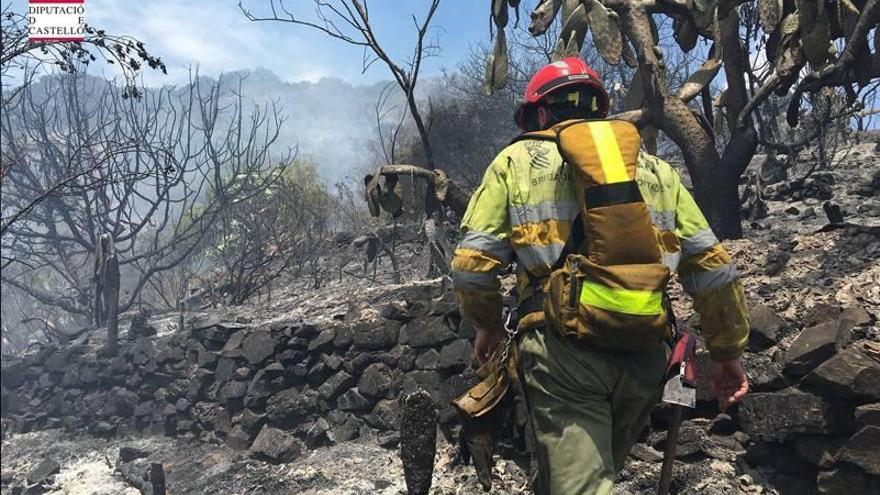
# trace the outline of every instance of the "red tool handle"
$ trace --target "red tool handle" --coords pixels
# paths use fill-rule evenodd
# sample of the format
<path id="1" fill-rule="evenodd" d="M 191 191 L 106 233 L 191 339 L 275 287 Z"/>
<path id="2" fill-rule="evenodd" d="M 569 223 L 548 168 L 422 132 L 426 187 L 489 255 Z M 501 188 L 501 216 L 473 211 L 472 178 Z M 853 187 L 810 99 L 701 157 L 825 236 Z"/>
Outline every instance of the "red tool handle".
<path id="1" fill-rule="evenodd" d="M 695 385 L 697 377 L 696 358 L 696 338 L 690 333 L 683 332 L 675 344 L 667 365 L 667 378 L 678 373 L 683 362 L 684 364 L 684 381 L 691 385 Z"/>

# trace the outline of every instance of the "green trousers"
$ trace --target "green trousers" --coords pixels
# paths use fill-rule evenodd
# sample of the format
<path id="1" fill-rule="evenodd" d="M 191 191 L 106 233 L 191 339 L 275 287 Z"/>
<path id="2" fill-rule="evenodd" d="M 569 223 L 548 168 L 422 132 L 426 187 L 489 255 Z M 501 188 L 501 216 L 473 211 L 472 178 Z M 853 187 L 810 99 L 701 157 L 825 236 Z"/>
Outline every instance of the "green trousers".
<path id="1" fill-rule="evenodd" d="M 540 495 L 605 495 L 611 493 L 616 473 L 621 469 L 631 447 L 644 426 L 649 412 L 659 399 L 669 348 L 665 343 L 659 343 L 654 350 L 638 353 L 610 351 L 587 345 L 576 339 L 562 336 L 551 330 L 539 329 L 527 331 L 520 337 L 518 348 L 519 364 L 536 443 L 538 470 L 535 492 Z"/>

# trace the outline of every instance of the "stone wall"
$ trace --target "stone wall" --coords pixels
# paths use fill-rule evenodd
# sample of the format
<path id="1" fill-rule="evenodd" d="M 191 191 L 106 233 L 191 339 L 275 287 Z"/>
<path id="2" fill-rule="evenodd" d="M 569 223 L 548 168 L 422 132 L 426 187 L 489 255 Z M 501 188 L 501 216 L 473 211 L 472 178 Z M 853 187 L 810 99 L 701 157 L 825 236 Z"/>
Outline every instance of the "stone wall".
<path id="1" fill-rule="evenodd" d="M 277 461 L 288 461 L 306 448 L 376 434 L 383 445 L 397 444 L 400 393 L 425 388 L 439 407 L 441 424 L 453 424 L 456 415 L 449 402 L 475 382 L 471 364 L 473 330 L 461 322 L 450 292 L 427 284 L 400 289 L 374 310 L 355 310 L 350 315 L 322 321 L 273 321 L 269 323 L 251 323 L 228 312 L 200 313 L 186 316 L 182 330 L 161 338 L 142 318 L 134 321 L 115 358 L 101 357 L 98 346 L 82 342 L 47 346 L 25 357 L 4 363 L 2 378 L 4 432 L 63 427 L 105 436 L 141 431 L 208 440 L 215 437 L 238 449 L 250 448 L 254 455 Z"/>
<path id="2" fill-rule="evenodd" d="M 802 321 L 805 327 L 794 335 L 784 350 L 776 345 L 786 324 L 765 306 L 752 307 L 752 364 L 748 367 L 754 392 L 747 396 L 737 411 L 739 426 L 749 437 L 744 460 L 751 465 L 774 470 L 772 481 L 782 493 L 813 494 L 855 494 L 880 493 L 880 387 L 880 344 L 870 315 L 862 309 L 845 309 L 821 305 L 814 308 Z"/>

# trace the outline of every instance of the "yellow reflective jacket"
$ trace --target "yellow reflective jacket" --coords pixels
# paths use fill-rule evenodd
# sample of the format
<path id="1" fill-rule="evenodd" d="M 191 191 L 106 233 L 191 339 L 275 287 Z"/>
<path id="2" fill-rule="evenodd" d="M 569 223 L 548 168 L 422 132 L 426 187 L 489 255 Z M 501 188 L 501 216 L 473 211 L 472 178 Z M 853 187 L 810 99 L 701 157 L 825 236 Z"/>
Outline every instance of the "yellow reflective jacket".
<path id="1" fill-rule="evenodd" d="M 504 149 L 488 167 L 481 184 L 472 197 L 462 222 L 463 237 L 455 252 L 453 263 L 455 289 L 464 316 L 481 328 L 500 329 L 502 305 L 497 271 L 517 260 L 517 284 L 520 302 L 532 295 L 525 268 L 538 278 L 549 274 L 551 267 L 559 258 L 579 210 L 573 187 L 572 172 L 557 150 L 556 144 L 549 141 L 528 139 L 515 142 Z M 664 264 L 677 273 L 684 289 L 693 298 L 695 310 L 699 313 L 702 330 L 712 358 L 717 361 L 733 359 L 740 356 L 747 343 L 749 327 L 743 292 L 732 260 L 710 229 L 708 223 L 675 171 L 669 164 L 643 151 L 639 156 L 636 178 L 641 193 L 648 206 L 652 222 L 657 228 Z M 538 312 L 521 319 L 521 328 L 528 329 L 543 324 L 543 314 Z"/>

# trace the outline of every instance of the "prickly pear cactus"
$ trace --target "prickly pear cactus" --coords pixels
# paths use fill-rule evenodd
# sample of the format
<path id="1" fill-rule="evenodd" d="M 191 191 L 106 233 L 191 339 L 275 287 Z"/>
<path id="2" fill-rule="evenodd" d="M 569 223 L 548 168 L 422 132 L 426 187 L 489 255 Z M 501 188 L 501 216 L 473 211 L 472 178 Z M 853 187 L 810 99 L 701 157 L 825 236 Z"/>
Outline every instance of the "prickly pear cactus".
<path id="1" fill-rule="evenodd" d="M 863 0 L 748 0 L 757 14 L 757 21 L 766 38 L 765 49 L 767 59 L 772 65 L 780 83 L 774 90 L 784 95 L 798 79 L 805 64 L 818 73 L 837 61 L 839 54 L 833 44 L 842 38 L 848 42 L 862 16 L 877 15 L 869 11 L 870 2 Z M 544 35 L 557 17 L 561 27 L 552 57 L 556 59 L 581 52 L 588 30 L 592 32 L 591 41 L 595 49 L 608 64 L 617 65 L 622 60 L 632 68 L 638 63 L 626 30 L 622 30 L 616 10 L 623 13 L 627 7 L 619 1 L 606 4 L 606 0 L 538 0 L 531 14 L 530 33 L 534 36 Z M 684 53 L 691 51 L 700 43 L 700 38 L 714 46 L 711 56 L 720 60 L 722 48 L 718 18 L 726 17 L 732 5 L 718 0 L 658 0 L 657 4 L 674 5 L 673 26 L 674 39 Z M 503 87 L 507 79 L 506 39 L 503 33 L 509 17 L 508 9 L 513 7 L 519 20 L 519 1 L 491 0 L 492 18 L 498 33 L 486 70 L 486 92 Z M 860 64 L 852 69 L 857 73 L 857 82 L 863 85 L 870 81 L 870 64 Z M 859 57 L 871 57 L 868 40 L 861 40 L 865 46 L 859 52 Z M 717 70 L 694 75 L 700 82 L 708 76 L 714 77 Z M 624 4 L 637 4 L 640 0 L 623 0 Z M 880 30 L 874 28 L 873 36 L 880 39 Z M 646 48 L 658 52 L 658 46 Z M 876 40 L 873 49 L 878 50 Z M 629 100 L 637 99 L 634 94 Z"/>
<path id="2" fill-rule="evenodd" d="M 497 32 L 495 36 L 495 43 L 492 51 L 487 58 L 484 83 L 484 92 L 489 96 L 497 89 L 501 89 L 506 85 L 509 68 L 508 51 L 505 31 L 509 20 L 509 8 L 514 9 L 517 25 L 519 21 L 519 6 L 520 0 L 492 0 L 492 9 L 491 13 L 492 21 Z"/>

